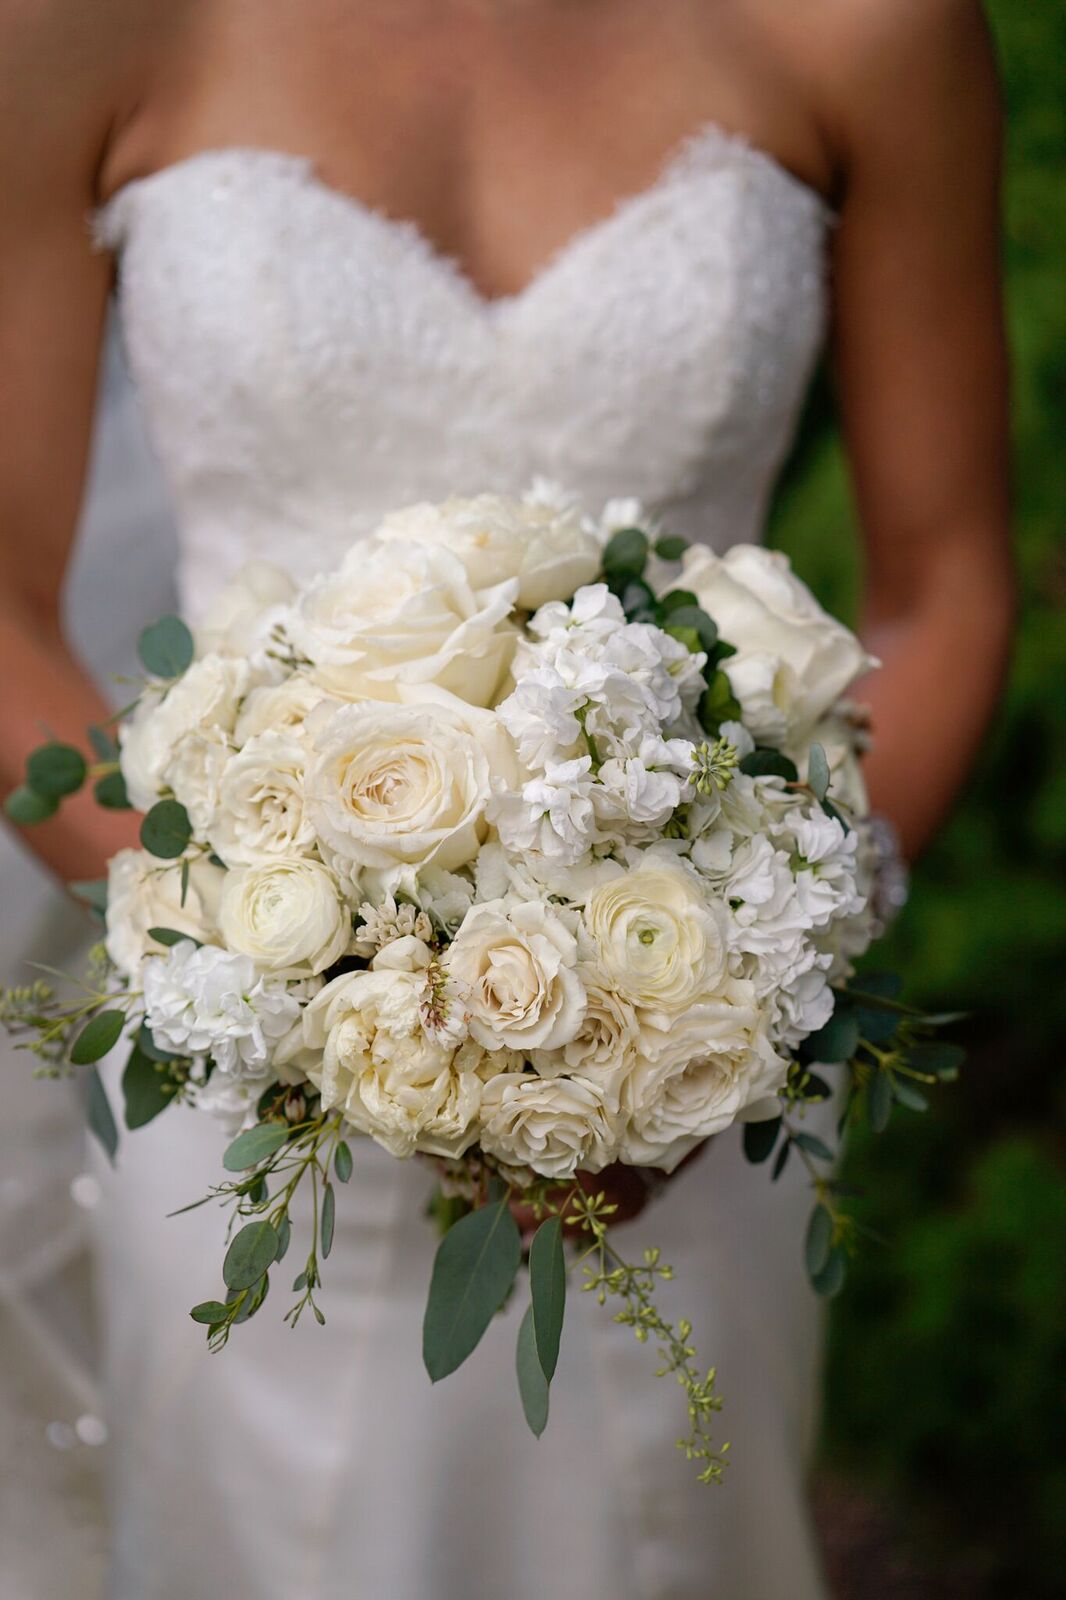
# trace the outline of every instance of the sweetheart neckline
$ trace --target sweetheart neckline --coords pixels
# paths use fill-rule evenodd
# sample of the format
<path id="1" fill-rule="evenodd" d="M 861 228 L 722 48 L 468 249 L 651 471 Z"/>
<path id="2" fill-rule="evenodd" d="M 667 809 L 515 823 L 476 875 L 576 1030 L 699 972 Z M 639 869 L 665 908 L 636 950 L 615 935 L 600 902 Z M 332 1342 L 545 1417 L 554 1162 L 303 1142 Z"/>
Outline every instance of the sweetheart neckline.
<path id="1" fill-rule="evenodd" d="M 836 215 L 823 193 L 745 135 L 708 120 L 673 146 L 646 187 L 621 195 L 611 209 L 570 234 L 516 291 L 497 295 L 485 294 L 460 260 L 441 249 L 415 219 L 394 216 L 319 176 L 314 158 L 265 146 L 228 145 L 208 148 L 191 153 L 142 176 L 125 180 L 93 214 L 92 225 L 97 241 L 110 245 L 108 223 L 133 195 L 205 166 L 234 161 L 269 164 L 295 175 L 318 194 L 355 215 L 376 222 L 395 236 L 408 238 L 431 268 L 442 273 L 485 315 L 511 310 L 533 297 L 563 264 L 633 213 L 649 204 L 692 167 L 703 150 L 729 155 L 774 179 L 787 192 L 816 209 L 825 225 Z"/>

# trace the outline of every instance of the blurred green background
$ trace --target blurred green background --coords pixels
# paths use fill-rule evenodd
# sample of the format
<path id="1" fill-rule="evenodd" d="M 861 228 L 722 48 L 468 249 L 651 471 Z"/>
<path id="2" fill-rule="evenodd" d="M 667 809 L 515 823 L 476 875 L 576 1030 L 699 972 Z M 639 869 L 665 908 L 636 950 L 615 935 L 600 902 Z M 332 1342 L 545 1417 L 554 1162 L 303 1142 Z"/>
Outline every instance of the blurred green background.
<path id="1" fill-rule="evenodd" d="M 1066 552 L 1060 536 L 1066 496 L 1066 10 L 1063 0 L 995 0 L 988 7 L 998 45 L 1008 108 L 1007 245 L 1009 311 L 1014 354 L 1018 544 L 1024 610 L 1008 692 L 975 779 L 949 827 L 915 873 L 911 904 L 876 964 L 904 972 L 910 997 L 935 1009 L 967 1007 L 973 1015 L 960 1032 L 972 1053 L 959 1086 L 939 1091 L 932 1115 L 899 1113 L 883 1138 L 853 1137 L 846 1175 L 867 1190 L 856 1211 L 888 1244 L 867 1247 L 831 1313 L 822 1464 L 822 1521 L 833 1558 L 834 1519 L 855 1520 L 849 1494 L 866 1491 L 891 1520 L 868 1530 L 866 1582 L 838 1573 L 840 1593 L 1045 1599 L 1066 1593 L 1066 1166 L 1064 1155 L 1066 992 Z M 776 510 L 774 535 L 830 608 L 853 617 L 859 560 L 844 468 L 826 385 L 817 388 Z M 852 1565 L 863 1535 L 845 1534 Z"/>

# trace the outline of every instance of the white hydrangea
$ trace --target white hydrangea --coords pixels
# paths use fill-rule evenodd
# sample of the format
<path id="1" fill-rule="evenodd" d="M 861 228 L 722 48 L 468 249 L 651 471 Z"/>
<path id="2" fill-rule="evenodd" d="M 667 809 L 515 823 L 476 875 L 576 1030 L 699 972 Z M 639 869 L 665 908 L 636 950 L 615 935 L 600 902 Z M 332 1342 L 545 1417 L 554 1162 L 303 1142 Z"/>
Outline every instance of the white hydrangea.
<path id="1" fill-rule="evenodd" d="M 296 1023 L 300 1013 L 300 993 L 282 981 L 259 975 L 251 958 L 211 946 L 198 947 L 193 941 L 182 940 L 162 955 L 146 958 L 141 971 L 145 1019 L 158 1047 L 180 1056 L 212 1057 L 217 1070 L 246 1078 L 265 1079 L 270 1073 L 274 1048 Z"/>

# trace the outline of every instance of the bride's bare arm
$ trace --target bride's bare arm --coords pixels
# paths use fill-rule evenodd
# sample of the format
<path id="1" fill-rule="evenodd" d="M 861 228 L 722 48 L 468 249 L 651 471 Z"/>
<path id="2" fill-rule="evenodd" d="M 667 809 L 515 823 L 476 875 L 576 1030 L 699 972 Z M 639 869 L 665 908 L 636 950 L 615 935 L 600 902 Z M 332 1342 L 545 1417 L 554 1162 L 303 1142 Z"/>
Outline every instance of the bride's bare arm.
<path id="1" fill-rule="evenodd" d="M 833 115 L 846 162 L 844 199 L 833 259 L 836 361 L 847 441 L 865 543 L 864 635 L 885 666 L 867 684 L 878 739 L 867 768 L 873 804 L 894 820 L 910 855 L 926 843 L 963 782 L 1001 690 L 1013 620 L 1014 588 L 1009 539 L 1007 372 L 1000 285 L 999 195 L 1001 116 L 992 52 L 977 0 L 894 0 L 891 5 L 852 2 L 845 8 L 863 22 L 860 32 L 841 37 Z"/>
<path id="2" fill-rule="evenodd" d="M 0 513 L 0 787 L 6 793 L 21 780 L 26 753 L 49 735 L 82 745 L 87 724 L 107 716 L 107 707 L 66 646 L 60 625 L 59 594 L 82 493 L 109 276 L 107 260 L 90 250 L 87 220 L 93 204 L 95 170 L 107 136 L 105 69 L 94 61 L 94 9 L 84 10 L 83 38 L 48 5 L 0 8 Z M 88 878 L 102 870 L 106 857 L 134 835 L 129 813 L 104 813 L 86 792 L 65 805 L 59 817 L 34 828 L 27 838 L 47 863 L 65 878 Z"/>

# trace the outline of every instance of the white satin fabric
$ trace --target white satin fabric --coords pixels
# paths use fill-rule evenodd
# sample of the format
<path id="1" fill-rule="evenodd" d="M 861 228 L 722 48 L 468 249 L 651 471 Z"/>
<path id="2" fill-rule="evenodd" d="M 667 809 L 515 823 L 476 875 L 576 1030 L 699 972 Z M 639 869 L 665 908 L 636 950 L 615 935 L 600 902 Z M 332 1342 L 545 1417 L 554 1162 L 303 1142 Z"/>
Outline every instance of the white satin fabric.
<path id="1" fill-rule="evenodd" d="M 423 1217 L 429 1176 L 361 1144 L 326 1272 L 326 1327 L 283 1328 L 284 1274 L 262 1313 L 213 1358 L 187 1308 L 219 1290 L 223 1216 L 213 1207 L 164 1220 L 217 1178 L 222 1135 L 183 1109 L 128 1137 L 98 1212 L 113 1453 L 114 1556 L 110 1600 L 204 1600 L 224 1589 L 261 1600 L 496 1600 L 590 1600 L 816 1600 L 823 1590 L 803 1497 L 818 1344 L 818 1309 L 802 1277 L 803 1181 L 790 1170 L 779 1185 L 743 1162 L 736 1137 L 721 1138 L 628 1233 L 631 1249 L 654 1241 L 678 1270 L 663 1304 L 691 1321 L 701 1355 L 717 1363 L 733 1462 L 722 1489 L 703 1489 L 672 1444 L 684 1426 L 681 1392 L 653 1374 L 656 1360 L 587 1296 L 572 1294 L 547 1433 L 538 1443 L 524 1430 L 513 1373 L 518 1303 L 495 1323 L 466 1369 L 432 1389 L 419 1362 L 420 1320 L 435 1241 Z M 825 208 L 813 192 L 744 141 L 708 127 L 684 146 L 655 185 L 576 238 L 519 294 L 490 304 L 415 231 L 324 185 L 304 159 L 252 149 L 207 153 L 126 187 L 97 219 L 98 242 L 118 253 L 126 341 L 180 522 L 182 594 L 194 612 L 223 577 L 253 554 L 305 573 L 329 563 L 388 506 L 454 492 L 521 489 L 539 472 L 598 502 L 638 494 L 674 529 L 721 545 L 757 535 L 822 331 Z"/>

